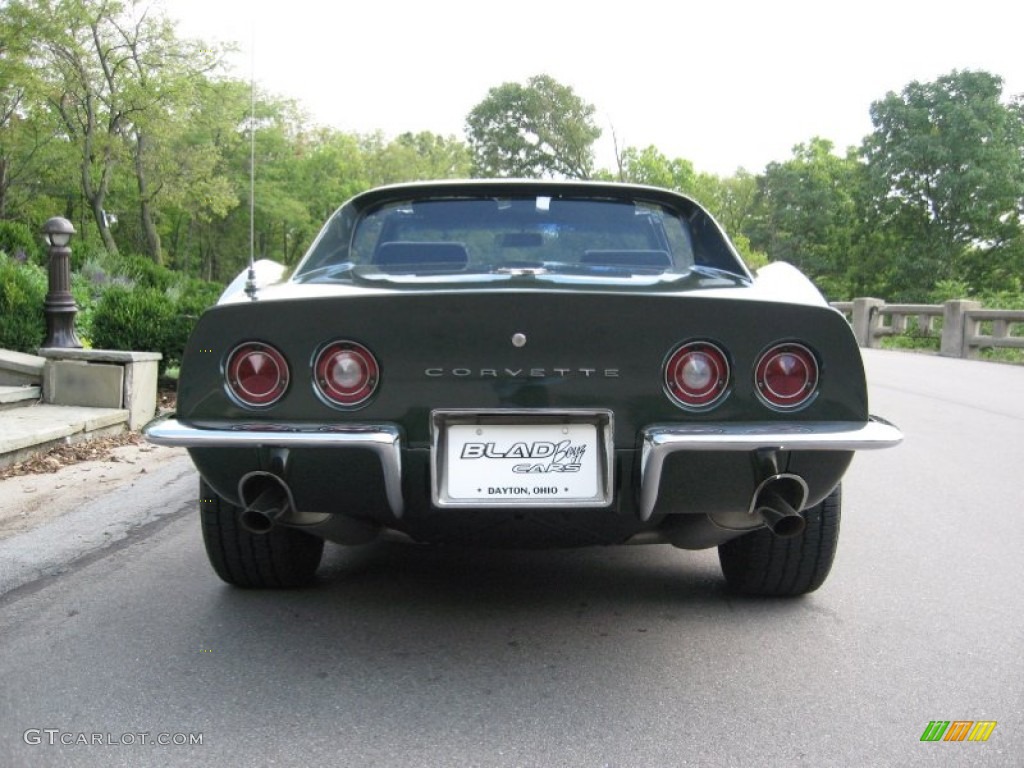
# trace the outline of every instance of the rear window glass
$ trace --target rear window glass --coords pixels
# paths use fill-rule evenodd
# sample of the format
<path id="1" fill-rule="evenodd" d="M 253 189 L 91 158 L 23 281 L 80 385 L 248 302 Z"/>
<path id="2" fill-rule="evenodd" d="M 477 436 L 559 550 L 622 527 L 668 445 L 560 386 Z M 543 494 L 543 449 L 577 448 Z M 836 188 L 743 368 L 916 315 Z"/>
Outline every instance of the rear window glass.
<path id="1" fill-rule="evenodd" d="M 620 273 L 633 274 L 688 270 L 694 265 L 694 245 L 690 225 L 678 213 L 654 204 L 625 201 L 581 200 L 532 196 L 493 199 L 430 199 L 389 203 L 356 216 L 342 208 L 322 231 L 296 277 L 331 266 L 368 267 L 381 272 L 416 274 L 497 272 L 520 269 L 536 269 L 551 273 Z"/>

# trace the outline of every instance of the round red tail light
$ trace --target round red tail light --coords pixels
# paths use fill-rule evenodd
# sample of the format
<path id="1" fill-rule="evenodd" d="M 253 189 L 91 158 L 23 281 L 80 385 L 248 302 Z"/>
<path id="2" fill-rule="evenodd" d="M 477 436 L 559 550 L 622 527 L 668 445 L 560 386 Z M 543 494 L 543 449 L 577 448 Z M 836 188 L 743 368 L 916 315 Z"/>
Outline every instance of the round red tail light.
<path id="1" fill-rule="evenodd" d="M 331 404 L 346 407 L 358 406 L 368 400 L 376 390 L 379 380 L 379 366 L 371 352 L 360 344 L 349 341 L 335 341 L 323 348 L 316 357 L 314 364 L 315 384 L 317 392 Z"/>
<path id="2" fill-rule="evenodd" d="M 817 392 L 819 373 L 817 361 L 813 353 L 803 345 L 792 343 L 786 343 L 773 346 L 760 357 L 755 370 L 755 379 L 757 392 L 762 401 L 772 408 L 788 410 L 800 407 L 808 403 Z"/>
<path id="3" fill-rule="evenodd" d="M 286 360 L 280 352 L 270 345 L 260 342 L 247 342 L 235 348 L 229 355 L 226 368 L 226 379 L 229 390 L 236 400 L 245 405 L 255 407 L 271 405 L 281 398 L 287 389 L 289 381 L 289 370 Z"/>
<path id="4" fill-rule="evenodd" d="M 728 391 L 730 372 L 729 366 L 725 353 L 717 346 L 708 342 L 699 341 L 687 343 L 679 347 L 669 356 L 664 369 L 664 383 L 666 392 L 675 403 L 685 408 L 694 409 L 709 408 L 718 402 Z"/>

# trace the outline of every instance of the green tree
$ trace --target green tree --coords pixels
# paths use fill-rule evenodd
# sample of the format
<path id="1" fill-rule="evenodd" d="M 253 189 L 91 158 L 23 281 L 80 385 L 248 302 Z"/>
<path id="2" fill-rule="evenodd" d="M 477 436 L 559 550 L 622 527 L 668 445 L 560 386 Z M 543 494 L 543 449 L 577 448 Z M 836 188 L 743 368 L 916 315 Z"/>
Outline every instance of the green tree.
<path id="1" fill-rule="evenodd" d="M 207 249 L 216 247 L 231 248 L 247 253 L 246 238 L 241 235 L 238 244 L 222 241 L 226 234 L 218 226 L 247 194 L 247 175 L 244 158 L 248 150 L 239 128 L 247 118 L 250 101 L 250 85 L 233 80 L 200 78 L 188 92 L 189 100 L 184 112 L 188 119 L 176 122 L 167 130 L 167 143 L 158 147 L 156 153 L 145 160 L 152 164 L 159 188 L 152 198 L 159 211 L 155 217 L 168 258 L 168 262 L 190 274 L 200 272 Z"/>
<path id="2" fill-rule="evenodd" d="M 368 186 L 423 180 L 468 177 L 472 171 L 472 161 L 468 146 L 454 137 L 447 137 L 424 131 L 417 133 L 405 133 L 386 143 L 379 133 L 364 138 L 362 145 L 364 152 Z"/>
<path id="3" fill-rule="evenodd" d="M 122 135 L 127 126 L 130 106 L 120 98 L 119 88 L 123 52 L 111 38 L 110 16 L 124 11 L 120 2 L 103 3 L 87 0 L 64 2 L 57 0 L 27 0 L 21 3 L 11 3 L 11 8 L 21 22 L 37 31 L 42 58 L 37 69 L 45 83 L 48 104 L 57 116 L 66 138 L 78 148 L 81 191 L 90 210 L 104 245 L 109 252 L 117 253 L 117 246 L 109 227 L 110 222 L 105 209 L 117 163 L 126 158 Z"/>
<path id="4" fill-rule="evenodd" d="M 344 202 L 354 195 L 370 187 L 367 153 L 363 139 L 357 135 L 320 127 L 306 137 L 306 149 L 301 158 L 301 173 L 304 199 L 312 221 L 316 224 L 322 223 Z"/>
<path id="5" fill-rule="evenodd" d="M 855 155 L 837 156 L 830 141 L 817 137 L 806 144 L 797 144 L 789 161 L 770 163 L 758 181 L 757 192 L 759 214 L 748 229 L 755 246 L 765 251 L 775 260 L 790 262 L 806 273 L 830 298 L 848 298 L 854 250 L 862 232 L 858 192 L 862 182 L 862 168 Z"/>
<path id="6" fill-rule="evenodd" d="M 27 96 L 34 73 L 28 62 L 30 44 L 28 31 L 12 19 L 6 7 L 0 7 L 0 220 L 6 217 L 9 191 L 21 170 L 34 153 L 34 149 L 23 150 L 25 128 L 28 127 L 31 135 L 30 123 L 26 120 Z"/>
<path id="7" fill-rule="evenodd" d="M 742 169 L 738 169 L 734 176 L 726 177 L 703 173 L 697 174 L 690 189 L 685 191 L 703 204 L 726 230 L 736 236 L 741 234 L 748 236 L 756 206 L 757 178 Z"/>
<path id="8" fill-rule="evenodd" d="M 112 39 L 124 52 L 121 64 L 123 75 L 119 87 L 123 100 L 130 105 L 129 118 L 125 133 L 133 163 L 139 219 L 146 251 L 156 263 L 163 263 L 163 253 L 157 221 L 159 216 L 157 202 L 161 194 L 173 193 L 173 182 L 178 178 L 183 146 L 182 137 L 192 116 L 193 91 L 202 84 L 205 74 L 220 67 L 220 52 L 208 44 L 178 38 L 173 24 L 165 17 L 154 15 L 133 5 L 125 10 L 124 16 L 110 19 Z M 189 164 L 194 171 L 201 164 L 193 161 Z"/>
<path id="9" fill-rule="evenodd" d="M 309 152 L 305 130 L 306 118 L 296 102 L 289 100 L 262 98 L 256 103 L 254 156 L 255 162 L 254 208 L 255 254 L 256 258 L 272 258 L 285 263 L 291 263 L 319 225 L 303 196 L 303 160 Z M 249 198 L 248 190 L 244 197 Z"/>
<path id="10" fill-rule="evenodd" d="M 318 226 L 320 211 L 310 208 L 307 161 L 316 150 L 316 139 L 306 132 L 307 118 L 295 102 L 260 92 L 252 93 L 249 84 L 233 80 L 209 81 L 201 90 L 191 130 L 182 138 L 181 148 L 198 148 L 197 164 L 187 168 L 169 217 L 173 220 L 174 262 L 208 280 L 230 280 L 246 265 L 251 249 L 255 258 L 268 258 L 287 263 L 293 261 Z"/>
<path id="11" fill-rule="evenodd" d="M 740 167 L 732 177 L 724 177 L 703 173 L 697 174 L 692 188 L 686 191 L 706 207 L 727 232 L 747 265 L 754 270 L 770 262 L 769 255 L 751 241 L 749 235 L 756 215 L 757 203 L 757 178 Z"/>
<path id="12" fill-rule="evenodd" d="M 768 263 L 767 256 L 755 248 L 745 233 L 751 223 L 756 197 L 756 178 L 740 169 L 734 177 L 726 178 L 696 172 L 692 163 L 684 158 L 671 159 L 651 144 L 643 149 L 628 146 L 617 155 L 618 169 L 617 181 L 644 184 L 673 190 L 690 196 L 709 210 L 726 231 L 749 267 L 755 269 Z M 607 181 L 614 177 L 606 171 L 599 174 Z"/>
<path id="13" fill-rule="evenodd" d="M 121 224 L 122 238 L 144 251 L 157 263 L 162 259 L 158 198 L 173 193 L 173 180 L 180 165 L 181 137 L 188 132 L 194 90 L 203 83 L 206 73 L 219 66 L 219 51 L 211 46 L 177 38 L 174 25 L 150 4 L 135 0 L 14 0 L 3 7 L 3 20 L 31 38 L 34 52 L 29 59 L 35 99 L 18 113 L 28 116 L 36 133 L 50 127 L 50 136 L 77 153 L 78 191 L 65 179 L 62 192 L 69 208 L 82 199 L 106 251 L 117 254 L 118 244 L 111 229 L 113 212 Z M 26 140 L 21 141 L 21 159 L 28 156 Z M 53 124 L 45 123 L 44 112 L 52 116 Z"/>
<path id="14" fill-rule="evenodd" d="M 593 123 L 594 106 L 585 102 L 569 87 L 559 83 L 548 75 L 538 75 L 529 79 L 525 85 L 509 82 L 489 90 L 487 97 L 472 109 L 466 120 L 466 131 L 476 174 L 485 177 L 521 177 L 526 178 L 559 177 L 588 180 L 594 172 L 593 146 L 602 131 Z"/>
<path id="15" fill-rule="evenodd" d="M 618 155 L 619 179 L 624 182 L 650 185 L 682 192 L 692 191 L 696 181 L 696 173 L 691 162 L 682 158 L 670 159 L 654 146 L 650 145 L 645 148 L 627 147 Z"/>
<path id="16" fill-rule="evenodd" d="M 35 232 L 55 212 L 66 211 L 67 190 L 63 169 L 73 167 L 76 162 L 65 141 L 60 140 L 61 128 L 45 105 L 45 82 L 40 72 L 37 41 L 42 37 L 43 21 L 8 3 L 0 3 L 0 218 L 20 219 Z"/>
<path id="17" fill-rule="evenodd" d="M 865 141 L 862 152 L 868 167 L 877 221 L 892 232 L 897 249 L 892 256 L 897 262 L 891 287 L 898 296 L 924 297 L 939 280 L 956 278 L 973 251 L 983 250 L 987 262 L 998 265 L 1020 239 L 1024 178 L 1022 155 L 1024 129 L 1020 109 L 1002 103 L 1002 79 L 986 72 L 955 71 L 930 83 L 912 82 L 899 94 L 891 93 L 870 107 L 874 131 Z"/>

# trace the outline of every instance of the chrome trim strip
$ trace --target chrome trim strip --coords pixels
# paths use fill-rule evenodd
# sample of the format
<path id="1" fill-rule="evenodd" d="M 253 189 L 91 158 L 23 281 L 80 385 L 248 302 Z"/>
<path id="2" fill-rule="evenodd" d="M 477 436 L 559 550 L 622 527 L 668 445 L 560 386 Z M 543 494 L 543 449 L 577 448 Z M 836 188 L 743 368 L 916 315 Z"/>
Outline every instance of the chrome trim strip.
<path id="1" fill-rule="evenodd" d="M 242 425 L 232 429 L 202 429 L 189 426 L 171 417 L 151 422 L 142 431 L 148 442 L 163 446 L 193 448 L 252 448 L 267 447 L 290 448 L 359 448 L 373 451 L 379 459 L 384 478 L 386 495 L 393 514 L 400 518 L 405 510 L 401 487 L 401 433 L 397 426 L 389 424 L 336 424 L 305 427 L 288 424 L 264 424 Z"/>
<path id="2" fill-rule="evenodd" d="M 868 422 L 818 422 L 669 424 L 651 425 L 641 430 L 642 453 L 641 462 L 640 515 L 642 521 L 650 520 L 658 498 L 664 461 L 667 456 L 678 451 L 728 451 L 743 452 L 766 451 L 850 451 L 888 448 L 899 444 L 904 437 L 897 427 L 877 417 L 870 417 Z"/>
<path id="3" fill-rule="evenodd" d="M 439 508 L 517 508 L 527 506 L 589 508 L 606 507 L 614 502 L 614 414 L 608 409 L 527 409 L 505 410 L 439 409 L 431 412 L 431 480 L 433 504 Z M 445 485 L 446 472 L 444 467 L 446 427 L 452 424 L 525 424 L 530 425 L 568 423 L 591 423 L 598 429 L 598 440 L 601 447 L 600 466 L 599 470 L 602 474 L 602 486 L 597 497 L 592 500 L 559 501 L 550 499 L 535 501 L 521 499 L 506 502 L 483 499 L 468 501 L 450 498 Z"/>

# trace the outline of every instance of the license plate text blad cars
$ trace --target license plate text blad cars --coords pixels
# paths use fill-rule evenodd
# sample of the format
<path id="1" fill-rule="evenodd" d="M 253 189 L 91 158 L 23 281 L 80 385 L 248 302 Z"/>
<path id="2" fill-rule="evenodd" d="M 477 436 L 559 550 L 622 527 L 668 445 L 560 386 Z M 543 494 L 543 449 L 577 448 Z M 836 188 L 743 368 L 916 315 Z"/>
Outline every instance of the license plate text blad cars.
<path id="1" fill-rule="evenodd" d="M 505 424 L 475 425 L 452 424 L 447 427 L 446 454 L 447 487 L 449 499 L 460 501 L 500 502 L 589 501 L 600 495 L 603 483 L 598 429 L 593 423 L 539 425 Z"/>

